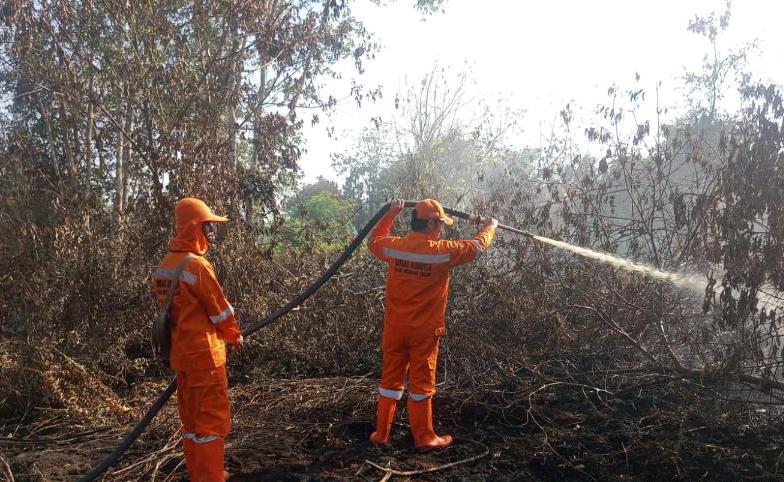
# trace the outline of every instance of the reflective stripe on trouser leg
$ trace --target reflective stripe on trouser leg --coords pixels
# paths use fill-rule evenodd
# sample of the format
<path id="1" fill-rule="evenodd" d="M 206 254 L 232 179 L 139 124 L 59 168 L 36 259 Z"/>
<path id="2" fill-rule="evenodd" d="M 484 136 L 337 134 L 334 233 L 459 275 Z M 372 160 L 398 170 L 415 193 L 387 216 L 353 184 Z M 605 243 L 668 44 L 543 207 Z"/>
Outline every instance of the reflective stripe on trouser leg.
<path id="1" fill-rule="evenodd" d="M 200 435 L 195 433 L 189 432 L 182 432 L 182 438 L 193 441 L 194 443 L 201 444 L 207 443 L 211 442 L 220 438 L 222 438 L 216 435 Z"/>
<path id="2" fill-rule="evenodd" d="M 391 390 L 380 387 L 378 387 L 378 391 L 379 395 L 388 398 L 396 400 L 400 400 L 404 392 L 395 390 Z"/>
<path id="3" fill-rule="evenodd" d="M 431 395 L 427 394 L 420 394 L 410 393 L 409 396 L 412 400 L 417 401 L 421 401 L 431 397 Z"/>

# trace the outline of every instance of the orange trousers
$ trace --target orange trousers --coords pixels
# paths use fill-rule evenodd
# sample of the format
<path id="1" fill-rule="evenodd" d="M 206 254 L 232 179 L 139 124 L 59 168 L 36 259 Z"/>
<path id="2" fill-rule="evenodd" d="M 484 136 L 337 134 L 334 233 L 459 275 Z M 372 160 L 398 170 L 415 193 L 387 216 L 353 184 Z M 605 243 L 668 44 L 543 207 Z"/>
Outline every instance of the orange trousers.
<path id="1" fill-rule="evenodd" d="M 398 400 L 402 397 L 406 373 L 408 373 L 409 396 L 414 400 L 422 400 L 435 395 L 436 368 L 440 336 L 434 334 L 432 330 L 408 330 L 403 327 L 385 327 L 382 339 L 383 357 L 383 364 L 379 391 L 380 395 Z"/>
<path id="2" fill-rule="evenodd" d="M 176 372 L 178 409 L 182 425 L 182 435 L 187 469 L 193 482 L 224 482 L 227 475 L 224 471 L 224 438 L 229 432 L 231 415 L 228 394 L 228 382 L 224 365 L 210 370 L 180 371 Z"/>

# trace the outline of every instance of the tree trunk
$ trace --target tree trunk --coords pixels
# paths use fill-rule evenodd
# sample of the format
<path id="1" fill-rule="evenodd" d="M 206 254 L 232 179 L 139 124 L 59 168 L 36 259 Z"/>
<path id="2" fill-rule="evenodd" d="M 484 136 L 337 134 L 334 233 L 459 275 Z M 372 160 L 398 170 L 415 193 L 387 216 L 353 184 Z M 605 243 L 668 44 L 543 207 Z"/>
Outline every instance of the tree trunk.
<path id="1" fill-rule="evenodd" d="M 253 106 L 254 112 L 254 133 L 253 150 L 249 170 L 253 174 L 258 170 L 262 154 L 263 142 L 262 144 L 263 131 L 262 127 L 263 113 L 263 103 L 266 93 L 266 78 L 268 57 L 263 50 L 263 45 L 258 42 L 257 47 L 260 64 L 260 71 L 257 104 Z M 254 197 L 249 191 L 245 197 L 246 221 L 251 222 L 254 215 Z"/>
<path id="2" fill-rule="evenodd" d="M 48 146 L 48 150 L 51 157 L 52 165 L 56 179 L 56 182 L 59 187 L 61 180 L 61 176 L 58 159 L 54 152 L 54 148 L 55 144 L 53 134 L 50 118 L 50 113 L 47 107 L 46 109 L 39 96 L 38 101 L 39 107 L 46 129 Z"/>
<path id="3" fill-rule="evenodd" d="M 126 145 L 126 140 L 125 136 L 122 132 L 118 132 L 118 145 L 115 158 L 115 204 L 114 209 L 115 219 L 119 224 L 124 210 L 124 199 L 123 192 L 125 184 L 125 180 L 124 177 L 126 170 L 124 166 Z M 127 117 L 128 111 L 130 111 L 130 107 L 127 107 L 125 116 Z"/>
<path id="4" fill-rule="evenodd" d="M 60 122 L 63 126 L 62 131 L 62 137 L 64 154 L 66 161 L 66 168 L 69 179 L 69 185 L 75 190 L 78 183 L 75 166 L 75 157 L 74 146 L 71 141 L 69 131 L 73 132 L 74 127 L 68 128 L 69 121 L 66 112 L 64 103 L 61 103 L 59 108 L 60 116 Z M 74 142 L 78 143 L 78 139 L 74 139 Z"/>
<path id="5" fill-rule="evenodd" d="M 132 169 L 133 153 L 133 147 L 130 140 L 126 144 L 125 155 L 125 159 L 123 163 L 122 188 L 122 207 L 127 210 L 130 191 L 130 181 Z M 135 119 L 133 111 L 129 104 L 126 116 L 125 124 L 124 128 L 127 135 L 132 137 L 132 133 L 135 127 Z"/>
<path id="6" fill-rule="evenodd" d="M 95 115 L 93 103 L 90 103 L 88 110 L 87 129 L 86 138 L 84 146 L 84 160 L 86 181 L 83 193 L 83 198 L 86 200 L 90 199 L 92 194 L 92 173 L 93 153 L 92 149 L 94 126 L 94 117 Z"/>
<path id="7" fill-rule="evenodd" d="M 227 97 L 226 116 L 226 128 L 228 140 L 227 165 L 231 173 L 236 175 L 237 171 L 237 162 L 236 153 L 238 133 L 238 127 L 236 117 L 236 111 L 239 101 L 239 88 L 242 82 L 243 68 L 243 56 L 239 54 L 239 58 L 235 61 L 228 84 L 230 92 Z M 239 34 L 236 21 L 232 20 L 231 27 L 233 38 L 230 44 L 230 55 L 238 55 L 238 52 L 244 51 L 245 43 L 245 38 L 243 35 L 242 48 L 239 48 Z"/>
<path id="8" fill-rule="evenodd" d="M 237 169 L 237 164 L 236 153 L 238 129 L 237 126 L 235 112 L 235 107 L 231 101 L 230 104 L 227 108 L 226 118 L 228 141 L 227 162 L 227 166 L 231 172 L 236 173 Z"/>
<path id="9" fill-rule="evenodd" d="M 95 144 L 95 148 L 97 153 L 98 159 L 98 165 L 101 175 L 103 175 L 106 168 L 106 162 L 103 151 L 103 139 L 100 133 L 96 132 L 94 136 Z"/>

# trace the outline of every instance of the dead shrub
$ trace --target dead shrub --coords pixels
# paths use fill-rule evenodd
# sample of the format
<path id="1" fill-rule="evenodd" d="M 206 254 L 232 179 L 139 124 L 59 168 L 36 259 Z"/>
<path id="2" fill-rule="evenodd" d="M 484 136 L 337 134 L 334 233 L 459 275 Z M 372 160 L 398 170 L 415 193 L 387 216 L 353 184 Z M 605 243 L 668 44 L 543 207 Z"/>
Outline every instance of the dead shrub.
<path id="1" fill-rule="evenodd" d="M 129 407 L 94 373 L 53 346 L 41 344 L 34 346 L 15 340 L 3 339 L 0 343 L 0 396 L 2 409 L 0 419 L 16 419 L 24 422 L 27 418 L 52 417 L 53 413 L 62 412 L 71 420 L 87 427 L 102 426 L 128 420 Z"/>

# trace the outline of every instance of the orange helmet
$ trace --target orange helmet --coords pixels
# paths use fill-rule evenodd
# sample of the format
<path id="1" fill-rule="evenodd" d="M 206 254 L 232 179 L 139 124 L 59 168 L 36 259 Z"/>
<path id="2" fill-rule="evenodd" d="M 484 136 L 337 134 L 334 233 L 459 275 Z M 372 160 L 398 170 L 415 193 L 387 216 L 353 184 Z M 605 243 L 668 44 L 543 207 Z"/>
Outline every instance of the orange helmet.
<path id="1" fill-rule="evenodd" d="M 209 207 L 202 200 L 195 198 L 187 197 L 178 201 L 175 207 L 175 222 L 178 229 L 193 224 L 199 224 L 205 222 L 227 222 L 228 218 L 221 216 L 215 215 Z"/>
<path id="2" fill-rule="evenodd" d="M 425 199 L 416 203 L 415 207 L 416 217 L 422 220 L 438 219 L 442 221 L 447 225 L 453 225 L 453 220 L 447 216 L 441 204 L 437 200 L 431 199 Z"/>

